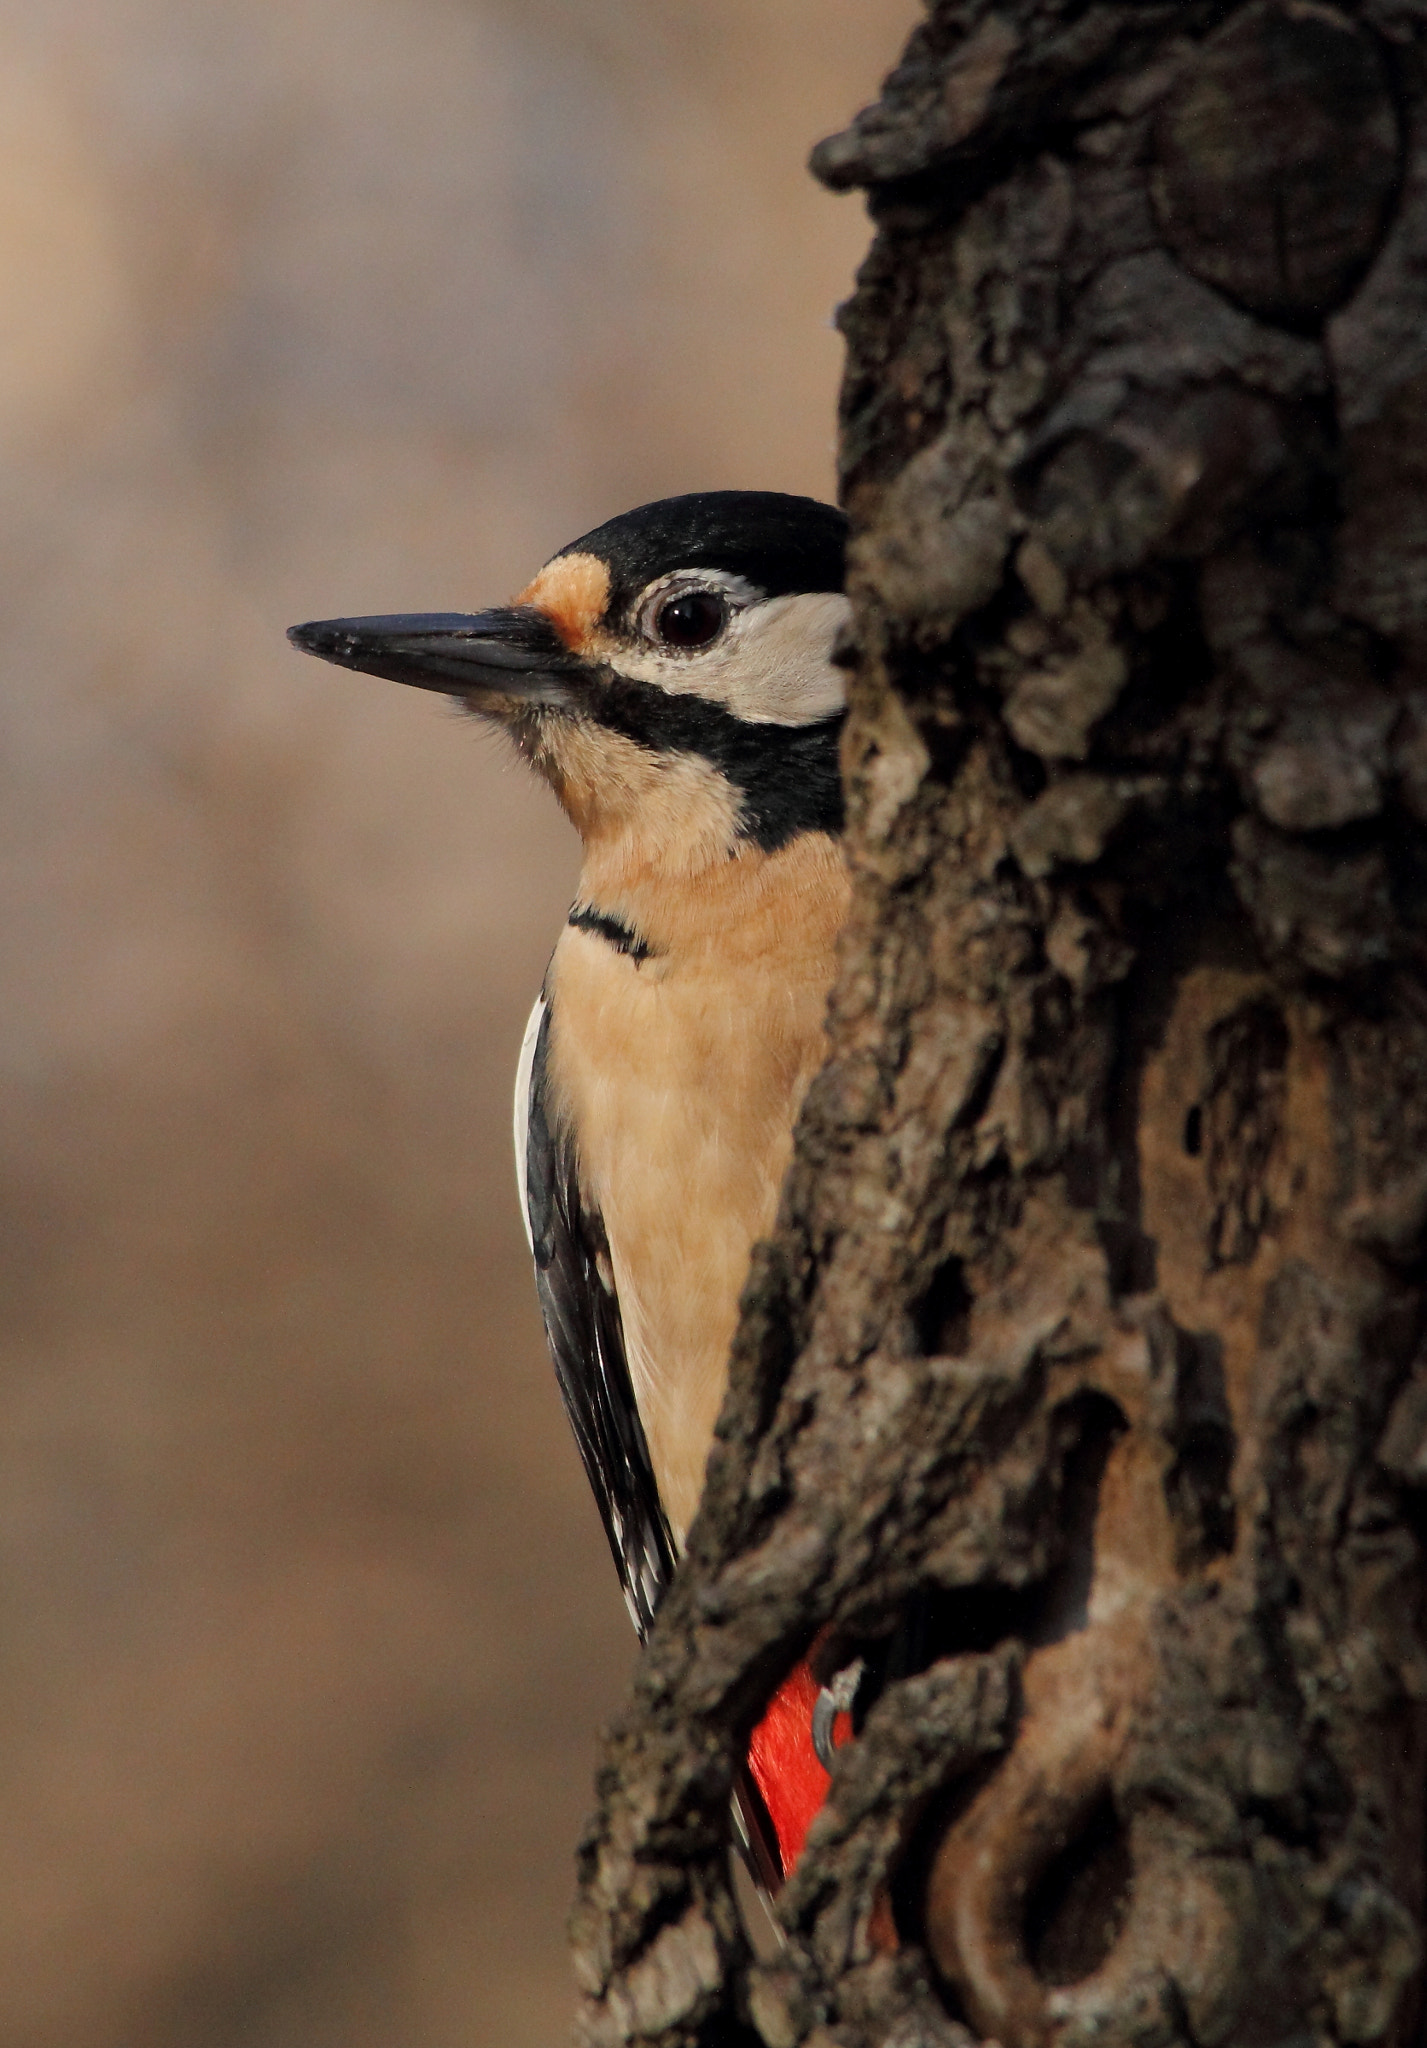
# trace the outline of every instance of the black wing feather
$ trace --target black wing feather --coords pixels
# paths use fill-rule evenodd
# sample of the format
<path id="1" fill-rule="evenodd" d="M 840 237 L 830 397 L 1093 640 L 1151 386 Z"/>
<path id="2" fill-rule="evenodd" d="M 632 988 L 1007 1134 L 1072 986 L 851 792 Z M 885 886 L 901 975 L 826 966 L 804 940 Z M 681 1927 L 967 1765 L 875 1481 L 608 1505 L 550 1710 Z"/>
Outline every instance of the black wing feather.
<path id="1" fill-rule="evenodd" d="M 551 1111 L 547 1064 L 551 1011 L 547 1005 L 541 1019 L 531 1067 L 525 1145 L 525 1201 L 541 1309 L 563 1400 L 600 1511 L 628 1607 L 642 1640 L 677 1560 L 673 1537 L 660 1498 L 633 1390 L 602 1216 L 579 1191 L 575 1145 Z"/>
<path id="2" fill-rule="evenodd" d="M 659 1494 L 633 1392 L 604 1224 L 597 1208 L 580 1194 L 574 1142 L 552 1113 L 547 1068 L 551 1008 L 544 1002 L 532 1054 L 524 1116 L 523 1196 L 536 1273 L 537 1293 L 563 1399 L 603 1521 L 625 1598 L 641 1640 L 646 1636 L 676 1561 L 675 1545 Z M 771 1897 L 783 1877 L 776 1835 L 746 1763 L 734 1778 L 733 1816 L 738 1844 L 756 1883 Z"/>

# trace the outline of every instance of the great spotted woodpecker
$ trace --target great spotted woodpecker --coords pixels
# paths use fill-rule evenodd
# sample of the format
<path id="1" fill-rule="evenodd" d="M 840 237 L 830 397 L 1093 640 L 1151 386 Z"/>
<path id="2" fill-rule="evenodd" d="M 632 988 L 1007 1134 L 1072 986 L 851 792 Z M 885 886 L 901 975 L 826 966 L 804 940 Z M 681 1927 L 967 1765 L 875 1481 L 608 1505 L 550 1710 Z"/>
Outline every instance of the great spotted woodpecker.
<path id="1" fill-rule="evenodd" d="M 345 618 L 293 627 L 297 647 L 353 669 L 447 693 L 504 729 L 553 790 L 584 842 L 579 889 L 524 1036 L 516 1098 L 516 1164 L 541 1307 L 560 1385 L 637 1630 L 647 1632 L 698 1503 L 752 1243 L 772 1227 L 799 1104 L 825 1053 L 825 1006 L 848 900 L 838 748 L 845 693 L 833 646 L 844 619 L 845 516 L 818 501 L 770 493 L 712 492 L 661 500 L 612 519 L 559 552 L 508 606 L 476 614 Z M 792 1865 L 828 1782 L 825 1764 L 848 1689 L 822 1692 L 804 1664 L 784 1683 L 752 1737 L 741 1811 L 755 1873 L 773 1887 Z"/>

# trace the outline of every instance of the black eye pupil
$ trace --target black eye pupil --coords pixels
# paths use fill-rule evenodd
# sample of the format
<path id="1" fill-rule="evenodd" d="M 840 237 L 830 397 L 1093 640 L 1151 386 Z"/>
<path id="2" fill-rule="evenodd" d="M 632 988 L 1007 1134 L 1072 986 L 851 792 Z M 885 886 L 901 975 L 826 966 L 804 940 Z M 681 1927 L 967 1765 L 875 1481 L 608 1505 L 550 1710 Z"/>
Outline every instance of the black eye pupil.
<path id="1" fill-rule="evenodd" d="M 726 609 L 723 599 L 711 593 L 694 591 L 673 598 L 661 607 L 655 624 L 659 637 L 669 646 L 684 649 L 702 647 L 715 639 L 725 623 Z"/>

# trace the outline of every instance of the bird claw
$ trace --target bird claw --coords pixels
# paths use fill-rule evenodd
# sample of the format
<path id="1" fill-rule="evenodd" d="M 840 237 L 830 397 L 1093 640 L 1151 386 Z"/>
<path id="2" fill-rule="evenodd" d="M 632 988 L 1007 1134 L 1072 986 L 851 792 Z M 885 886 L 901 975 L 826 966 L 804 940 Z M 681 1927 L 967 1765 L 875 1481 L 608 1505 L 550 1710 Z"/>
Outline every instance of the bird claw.
<path id="1" fill-rule="evenodd" d="M 811 1723 L 811 1736 L 814 1752 L 825 1770 L 831 1771 L 836 1747 L 834 1733 L 837 1716 L 842 1713 L 850 1713 L 865 1670 L 865 1660 L 857 1658 L 835 1674 L 829 1683 L 821 1688 L 812 1712 Z"/>

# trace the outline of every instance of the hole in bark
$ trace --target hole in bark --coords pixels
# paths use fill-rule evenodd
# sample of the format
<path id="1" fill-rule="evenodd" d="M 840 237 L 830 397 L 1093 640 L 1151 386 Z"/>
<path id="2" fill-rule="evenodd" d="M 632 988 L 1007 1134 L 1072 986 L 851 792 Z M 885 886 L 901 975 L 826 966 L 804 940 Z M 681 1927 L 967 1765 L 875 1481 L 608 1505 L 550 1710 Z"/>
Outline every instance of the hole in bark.
<path id="1" fill-rule="evenodd" d="M 1036 755 L 1006 739 L 1007 759 L 1013 780 L 1019 793 L 1029 801 L 1034 801 L 1048 785 L 1049 775 L 1046 766 Z"/>
<path id="2" fill-rule="evenodd" d="M 1157 1283 L 1157 1250 L 1154 1240 L 1133 1224 L 1118 1218 L 1102 1217 L 1096 1220 L 1096 1233 L 1107 1261 L 1109 1284 L 1116 1298 L 1153 1291 Z"/>
<path id="3" fill-rule="evenodd" d="M 952 1256 L 938 1265 L 925 1292 L 912 1307 L 911 1316 L 917 1345 L 921 1355 L 926 1357 L 963 1356 L 967 1347 L 972 1297 L 966 1285 L 963 1261 Z"/>
<path id="4" fill-rule="evenodd" d="M 1185 1121 L 1183 1140 L 1183 1150 L 1189 1157 L 1198 1157 L 1202 1151 L 1203 1119 L 1201 1106 L 1196 1104 L 1188 1111 Z"/>
<path id="5" fill-rule="evenodd" d="M 966 756 L 974 728 L 951 702 L 940 701 L 943 692 L 937 690 L 938 679 L 934 674 L 927 679 L 927 687 L 917 705 L 916 725 L 928 753 L 927 779 L 946 788 L 953 783 Z"/>
<path id="6" fill-rule="evenodd" d="M 1179 1529 L 1177 1562 L 1181 1570 L 1190 1571 L 1213 1557 L 1229 1553 L 1234 1547 L 1236 1520 L 1229 1482 L 1234 1454 L 1233 1434 L 1211 1420 L 1195 1426 L 1185 1437 L 1165 1485 Z"/>
<path id="7" fill-rule="evenodd" d="M 1113 758 L 1133 758 L 1147 737 L 1161 731 L 1192 693 L 1208 682 L 1215 671 L 1215 662 L 1205 640 L 1200 614 L 1197 575 L 1162 565 L 1128 581 L 1123 590 L 1126 613 L 1138 639 L 1131 652 L 1131 679 L 1098 728 L 1098 744 Z M 1175 829 L 1184 829 L 1181 814 Z"/>
<path id="8" fill-rule="evenodd" d="M 1085 1625 L 1094 1568 L 1094 1533 L 1102 1479 L 1111 1448 L 1128 1425 L 1119 1405 L 1103 1394 L 1089 1391 L 1076 1397 L 1057 1413 L 1057 1425 L 1070 1439 L 1061 1469 L 1057 1520 L 1062 1533 L 1060 1561 L 1041 1587 L 1034 1625 L 1026 1632 L 1037 1644 L 1057 1641 Z"/>
<path id="9" fill-rule="evenodd" d="M 1274 1215 L 1269 1189 L 1273 1160 L 1279 1147 L 1286 1090 L 1288 1030 L 1280 1009 L 1265 999 L 1247 1004 L 1215 1025 L 1208 1035 L 1205 1048 L 1212 1079 L 1203 1114 L 1202 1134 L 1213 1213 L 1209 1233 L 1207 1270 L 1250 1261 Z"/>
<path id="10" fill-rule="evenodd" d="M 895 1928 L 903 1945 L 927 1948 L 927 1898 L 933 1863 L 945 1836 L 1000 1767 L 1000 1759 L 982 1764 L 928 1800 L 910 1818 L 903 1849 L 889 1875 L 889 1896 Z M 966 2024 L 968 2019 L 952 1986 L 938 1975 L 937 1982 L 940 1999 L 951 2018 Z"/>
<path id="11" fill-rule="evenodd" d="M 1076 1209 L 1091 1210 L 1096 1208 L 1101 1197 L 1103 1174 L 1102 1162 L 1096 1151 L 1087 1145 L 1072 1143 L 1065 1148 L 1064 1169 L 1067 1201 Z"/>
<path id="12" fill-rule="evenodd" d="M 1175 1411 L 1169 1434 L 1177 1455 L 1165 1479 L 1166 1496 L 1175 1527 L 1178 1568 L 1187 1572 L 1234 1548 L 1236 1519 L 1231 1483 L 1236 1441 L 1226 1396 L 1221 1343 L 1213 1334 L 1174 1329 Z"/>
<path id="13" fill-rule="evenodd" d="M 1092 1974 L 1107 1958 L 1125 1924 L 1133 1878 L 1128 1839 L 1108 1795 L 1096 1806 L 1078 1836 L 1054 1858 L 1040 1878 L 1028 1902 L 1025 1921 L 1025 1945 L 1032 1967 L 1043 1982 L 1052 1985 L 1070 1985 Z"/>

